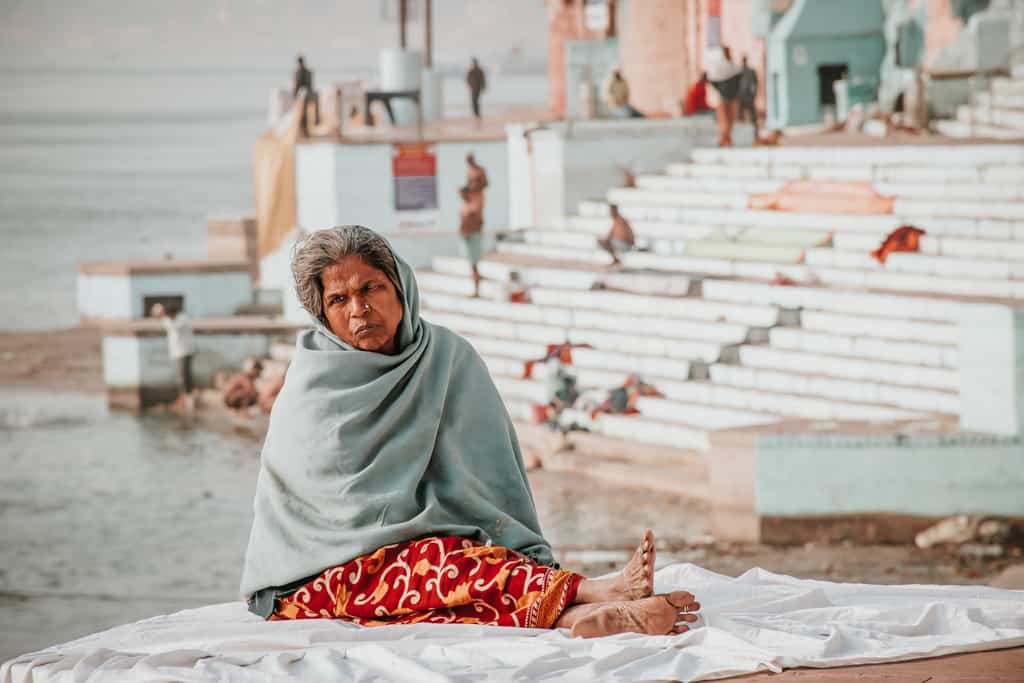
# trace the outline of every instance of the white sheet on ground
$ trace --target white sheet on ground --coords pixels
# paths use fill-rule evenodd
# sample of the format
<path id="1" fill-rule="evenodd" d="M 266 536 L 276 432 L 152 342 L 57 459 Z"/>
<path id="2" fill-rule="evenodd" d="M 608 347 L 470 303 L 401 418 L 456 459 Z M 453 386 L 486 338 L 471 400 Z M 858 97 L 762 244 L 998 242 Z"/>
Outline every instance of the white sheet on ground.
<path id="1" fill-rule="evenodd" d="M 846 584 L 801 580 L 756 569 L 734 579 L 683 563 L 658 570 L 656 590 L 687 589 L 702 603 L 702 621 L 690 632 L 674 637 L 626 634 L 593 640 L 571 639 L 566 631 L 530 630 L 467 625 L 419 625 L 366 628 L 329 620 L 264 622 L 248 613 L 241 603 L 219 604 L 129 624 L 8 661 L 0 670 L 1 683 L 28 681 L 97 681 L 120 680 L 245 681 L 271 679 L 373 681 L 581 681 L 704 680 L 753 672 L 802 666 L 825 667 L 891 661 L 1024 645 L 1024 592 L 975 587 Z"/>

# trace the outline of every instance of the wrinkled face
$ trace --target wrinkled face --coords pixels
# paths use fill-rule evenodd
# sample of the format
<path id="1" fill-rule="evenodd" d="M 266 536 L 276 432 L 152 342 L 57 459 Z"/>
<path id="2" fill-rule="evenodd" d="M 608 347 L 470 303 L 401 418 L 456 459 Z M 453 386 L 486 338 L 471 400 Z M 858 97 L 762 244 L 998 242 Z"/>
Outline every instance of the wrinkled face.
<path id="1" fill-rule="evenodd" d="M 330 329 L 341 340 L 360 350 L 389 354 L 396 353 L 396 335 L 403 316 L 403 307 L 395 287 L 383 272 L 369 265 L 358 256 L 348 256 L 323 270 L 321 277 L 323 292 L 323 308 Z"/>

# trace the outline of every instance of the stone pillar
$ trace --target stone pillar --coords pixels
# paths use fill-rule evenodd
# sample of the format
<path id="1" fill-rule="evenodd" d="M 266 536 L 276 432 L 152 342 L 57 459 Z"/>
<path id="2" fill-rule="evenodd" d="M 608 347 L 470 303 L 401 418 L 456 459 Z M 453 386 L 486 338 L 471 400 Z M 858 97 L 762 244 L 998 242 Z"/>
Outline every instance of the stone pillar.
<path id="1" fill-rule="evenodd" d="M 963 304 L 959 320 L 960 339 L 959 352 L 961 381 L 961 430 L 1003 435 L 1018 435 L 1024 433 L 1024 309 L 1017 309 L 1006 306 L 986 304 Z"/>
<path id="2" fill-rule="evenodd" d="M 699 63 L 693 56 L 702 54 L 700 24 L 702 0 L 647 0 L 627 3 L 627 20 L 619 43 L 623 74 L 629 84 L 632 104 L 641 111 L 648 113 L 674 110 L 673 104 L 685 97 L 686 89 L 699 74 Z"/>

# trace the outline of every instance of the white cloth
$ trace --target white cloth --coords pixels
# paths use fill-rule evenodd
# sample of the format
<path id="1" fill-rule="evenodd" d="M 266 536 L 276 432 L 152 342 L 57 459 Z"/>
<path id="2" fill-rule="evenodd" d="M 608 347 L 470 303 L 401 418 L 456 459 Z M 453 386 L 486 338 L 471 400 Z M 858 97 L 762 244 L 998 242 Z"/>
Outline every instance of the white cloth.
<path id="1" fill-rule="evenodd" d="M 468 625 L 402 625 L 367 628 L 330 620 L 264 622 L 247 612 L 241 602 L 188 610 L 123 626 L 11 660 L 0 667 L 1 683 L 71 680 L 80 681 L 138 680 L 241 681 L 277 679 L 375 681 L 573 681 L 700 680 L 801 666 L 824 667 L 893 661 L 1024 645 L 1024 592 L 980 587 L 920 586 L 882 586 L 801 580 L 756 569 L 734 579 L 682 563 L 656 572 L 657 591 L 686 588 L 702 603 L 701 620 L 691 632 L 676 636 L 621 635 L 589 640 L 570 638 L 565 630 L 530 630 Z"/>
<path id="2" fill-rule="evenodd" d="M 167 337 L 169 357 L 173 360 L 177 360 L 195 352 L 192 326 L 185 313 L 179 313 L 173 318 L 167 316 L 162 318 Z"/>

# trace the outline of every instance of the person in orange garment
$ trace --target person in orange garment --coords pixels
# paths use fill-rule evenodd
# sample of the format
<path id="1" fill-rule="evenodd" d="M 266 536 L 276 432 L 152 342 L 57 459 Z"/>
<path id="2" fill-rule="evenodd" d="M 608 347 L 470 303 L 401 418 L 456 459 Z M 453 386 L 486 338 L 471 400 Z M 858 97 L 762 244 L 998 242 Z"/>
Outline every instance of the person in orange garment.
<path id="1" fill-rule="evenodd" d="M 902 225 L 889 234 L 877 250 L 871 251 L 871 256 L 883 264 L 891 253 L 900 252 L 918 252 L 920 247 L 920 238 L 924 235 L 925 231 L 910 225 Z"/>
<path id="2" fill-rule="evenodd" d="M 707 101 L 707 88 L 708 78 L 705 71 L 698 80 L 688 90 L 684 103 L 684 115 L 689 116 L 710 111 L 712 111 Z"/>

